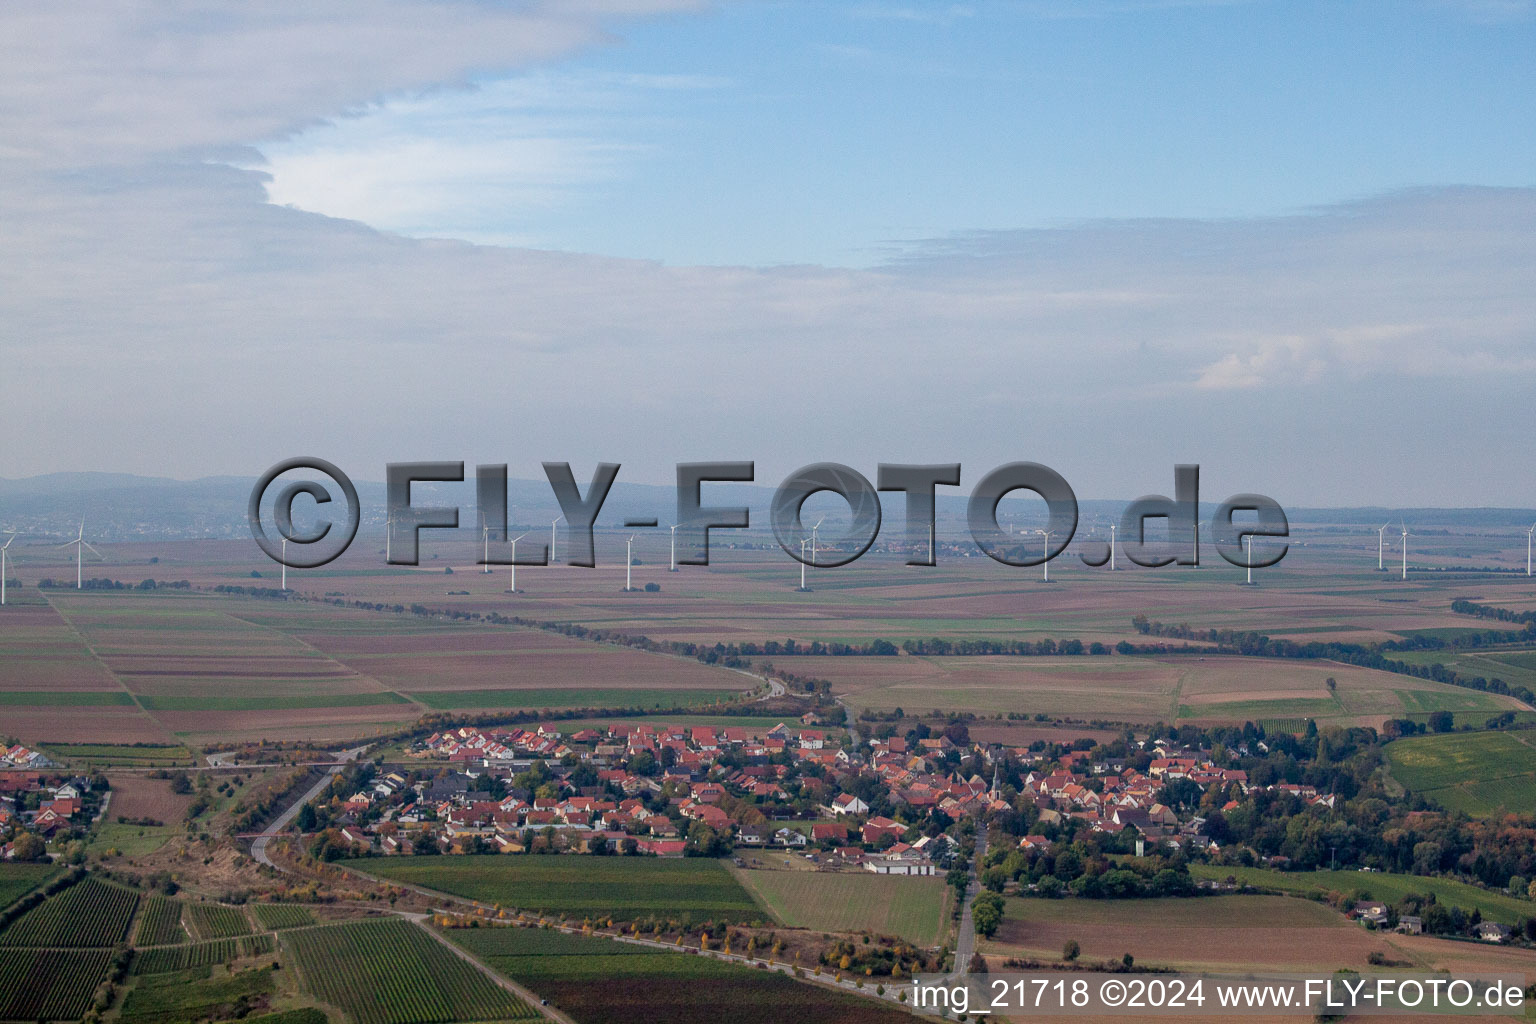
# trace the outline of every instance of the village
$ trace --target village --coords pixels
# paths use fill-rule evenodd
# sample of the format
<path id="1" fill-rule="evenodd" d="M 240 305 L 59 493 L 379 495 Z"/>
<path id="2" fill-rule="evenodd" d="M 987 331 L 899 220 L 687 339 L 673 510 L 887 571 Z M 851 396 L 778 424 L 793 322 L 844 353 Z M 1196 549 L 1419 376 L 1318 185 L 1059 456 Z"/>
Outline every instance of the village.
<path id="1" fill-rule="evenodd" d="M 1063 837 L 1093 836 L 1138 852 L 1216 854 L 1221 847 L 1205 830 L 1199 807 L 1235 808 L 1251 789 L 1245 771 L 1216 766 L 1209 753 L 1164 740 L 1132 742 L 1129 755 L 1105 755 L 1103 749 L 1018 748 L 970 742 L 966 736 L 883 736 L 854 745 L 852 735 L 809 714 L 799 727 L 685 727 L 636 722 L 562 732 L 557 722 L 530 727 L 460 727 L 433 733 L 405 747 L 403 763 L 363 764 L 336 783 L 300 821 L 325 857 L 489 853 L 582 853 L 675 857 L 780 850 L 800 852 L 820 870 L 860 870 L 890 875 L 927 876 L 946 872 L 956 847 L 955 825 L 1002 817 L 1031 826 L 1016 843 L 1023 852 L 1044 852 Z M 1333 806 L 1333 796 L 1304 785 L 1280 783 L 1266 788 L 1293 796 L 1306 805 Z M 1179 787 L 1183 814 L 1162 801 L 1169 786 Z"/>

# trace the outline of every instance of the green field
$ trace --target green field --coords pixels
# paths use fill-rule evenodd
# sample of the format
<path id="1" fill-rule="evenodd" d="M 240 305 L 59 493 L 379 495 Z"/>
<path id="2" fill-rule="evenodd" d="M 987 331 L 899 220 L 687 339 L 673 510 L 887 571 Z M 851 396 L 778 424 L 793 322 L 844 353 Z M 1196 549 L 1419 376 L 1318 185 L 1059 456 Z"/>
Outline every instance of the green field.
<path id="1" fill-rule="evenodd" d="M 669 919 L 751 921 L 768 917 L 720 861 L 698 858 L 668 860 L 646 857 L 524 856 L 482 855 L 421 858 L 383 858 L 339 862 L 390 880 L 409 883 L 504 907 L 578 917 L 613 917 L 624 920 L 652 915 Z"/>
<path id="2" fill-rule="evenodd" d="M 134 745 L 46 743 L 41 746 L 47 753 L 61 759 L 83 761 L 102 766 L 119 765 L 134 767 L 156 767 L 187 766 L 196 763 L 193 754 L 183 745 L 156 744 Z"/>
<path id="3" fill-rule="evenodd" d="M 1483 732 L 1417 736 L 1396 741 L 1385 748 L 1393 777 L 1409 790 L 1434 801 L 1451 810 L 1462 810 L 1474 816 L 1490 816 L 1500 811 L 1536 813 L 1536 731 Z"/>
<path id="4" fill-rule="evenodd" d="M 236 907 L 217 904 L 192 902 L 185 905 L 187 925 L 197 940 L 207 940 L 236 937 L 250 934 L 252 929 L 248 920 L 242 910 Z"/>
<path id="5" fill-rule="evenodd" d="M 18 863 L 0 862 L 0 909 L 7 907 L 31 891 L 55 874 L 57 870 L 51 863 Z"/>
<path id="6" fill-rule="evenodd" d="M 1484 918 L 1515 927 L 1526 917 L 1536 917 L 1536 903 L 1449 879 L 1390 873 L 1343 871 L 1282 872 L 1269 869 L 1190 864 L 1191 873 L 1198 879 L 1224 879 L 1232 875 L 1242 884 L 1302 895 L 1314 892 L 1336 891 L 1347 895 L 1357 891 L 1368 893 L 1370 898 L 1396 902 L 1406 895 L 1434 893 L 1438 902 L 1468 911 L 1478 909 Z"/>
<path id="7" fill-rule="evenodd" d="M 687 1024 L 727 1020 L 734 1024 L 778 1024 L 791 1020 L 819 1024 L 895 1024 L 913 1021 L 909 1014 L 856 996 L 793 980 L 780 973 L 758 970 L 686 953 L 647 949 L 603 938 L 587 938 L 533 929 L 450 929 L 447 936 L 502 973 L 522 983 L 582 1024 Z"/>
<path id="8" fill-rule="evenodd" d="M 474 968 L 417 925 L 392 918 L 286 931 L 282 937 L 306 991 L 326 1003 L 343 1009 L 356 1024 L 442 1024 L 455 1021 L 483 1021 L 539 1018 L 538 1012 Z"/>
<path id="9" fill-rule="evenodd" d="M 241 957 L 252 957 L 271 953 L 276 948 L 272 936 L 263 934 L 161 947 L 140 951 L 135 959 L 132 970 L 134 974 L 157 974 L 177 972 L 195 968 L 227 963 Z"/>
<path id="10" fill-rule="evenodd" d="M 180 901 L 157 895 L 149 897 L 144 901 L 134 939 L 135 946 L 154 946 L 181 943 L 187 941 L 187 934 L 181 923 L 182 905 Z"/>
<path id="11" fill-rule="evenodd" d="M 184 830 L 173 825 L 149 826 L 103 821 L 96 828 L 91 838 L 91 845 L 99 850 L 115 849 L 124 856 L 135 857 L 147 855 L 158 850 L 174 837 L 186 834 Z"/>
<path id="12" fill-rule="evenodd" d="M 0 949 L 0 1020 L 31 1021 L 80 1019 L 89 1008 L 94 991 L 106 973 L 112 954 L 108 949 L 49 950 L 45 949 Z"/>
<path id="13" fill-rule="evenodd" d="M 312 913 L 305 907 L 294 904 L 272 903 L 258 903 L 253 905 L 255 916 L 262 927 L 273 930 L 314 925 L 316 921 Z"/>
<path id="14" fill-rule="evenodd" d="M 261 696 L 166 696 L 142 695 L 137 699 L 148 711 L 255 711 L 338 708 L 409 704 L 409 699 L 395 692 L 371 692 L 346 694 L 304 694 Z"/>
<path id="15" fill-rule="evenodd" d="M 741 691 L 717 689 L 569 688 L 546 689 L 472 689 L 411 692 L 408 696 L 433 710 L 560 707 L 583 708 L 684 708 L 731 702 L 741 697 Z"/>
<path id="16" fill-rule="evenodd" d="M 251 1000 L 271 995 L 275 988 L 272 972 L 264 969 L 252 969 L 233 974 L 204 968 L 169 974 L 140 976 L 124 1000 L 118 1019 L 123 1024 L 179 1024 L 186 1021 L 219 1020 L 235 1016 Z"/>
<path id="17" fill-rule="evenodd" d="M 898 936 L 917 946 L 938 946 L 947 930 L 951 890 L 940 877 L 902 877 L 878 875 L 866 872 L 829 872 L 742 870 L 734 873 L 785 925 L 832 933 L 866 931 L 877 934 Z"/>
<path id="18" fill-rule="evenodd" d="M 49 706 L 54 707 L 77 706 L 130 706 L 134 703 L 132 697 L 124 691 L 52 691 L 0 691 L 0 706 Z"/>
<path id="19" fill-rule="evenodd" d="M 106 947 L 125 941 L 139 898 L 137 892 L 122 886 L 88 877 L 25 913 L 0 935 L 0 946 L 57 947 L 67 948 Z"/>

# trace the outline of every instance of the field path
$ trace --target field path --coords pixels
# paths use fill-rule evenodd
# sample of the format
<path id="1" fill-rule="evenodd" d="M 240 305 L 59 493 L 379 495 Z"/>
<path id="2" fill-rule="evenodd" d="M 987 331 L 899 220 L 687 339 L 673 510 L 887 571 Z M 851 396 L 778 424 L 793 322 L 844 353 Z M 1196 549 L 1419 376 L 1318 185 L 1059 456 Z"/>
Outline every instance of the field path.
<path id="1" fill-rule="evenodd" d="M 442 945 L 493 982 L 510 992 L 546 1018 L 565 1024 L 578 1024 L 573 1019 L 554 1007 L 543 1003 L 542 998 L 483 962 L 436 930 L 423 924 L 427 914 L 403 912 L 399 915 L 410 920 Z"/>

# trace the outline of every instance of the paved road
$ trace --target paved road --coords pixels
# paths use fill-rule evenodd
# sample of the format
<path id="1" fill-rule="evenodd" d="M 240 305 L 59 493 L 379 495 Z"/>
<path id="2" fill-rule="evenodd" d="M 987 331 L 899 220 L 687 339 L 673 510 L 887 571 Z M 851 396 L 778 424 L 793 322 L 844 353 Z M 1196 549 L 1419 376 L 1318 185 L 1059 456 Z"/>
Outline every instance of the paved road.
<path id="1" fill-rule="evenodd" d="M 970 867 L 970 875 L 960 921 L 955 957 L 954 974 L 961 975 L 967 973 L 972 956 L 975 951 L 976 936 L 972 912 L 974 900 L 980 888 L 977 876 L 977 868 L 986 853 L 986 829 L 982 825 L 978 829 L 974 854 Z"/>
<path id="2" fill-rule="evenodd" d="M 339 753 L 338 760 L 319 781 L 302 795 L 252 841 L 251 856 L 260 863 L 278 870 L 285 870 L 271 860 L 266 851 L 268 844 L 299 812 L 302 806 L 315 798 L 347 764 L 355 759 L 366 750 L 368 746 L 359 746 Z"/>

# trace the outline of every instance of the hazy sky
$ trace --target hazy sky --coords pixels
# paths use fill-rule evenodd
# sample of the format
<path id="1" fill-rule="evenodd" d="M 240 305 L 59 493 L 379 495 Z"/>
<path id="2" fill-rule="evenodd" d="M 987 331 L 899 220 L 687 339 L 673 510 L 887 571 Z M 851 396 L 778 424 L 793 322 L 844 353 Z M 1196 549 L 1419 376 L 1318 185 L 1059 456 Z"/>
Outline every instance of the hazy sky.
<path id="1" fill-rule="evenodd" d="M 664 483 L 677 460 L 754 458 L 766 484 L 805 462 L 962 461 L 967 486 L 999 462 L 1030 458 L 1058 468 L 1084 498 L 1171 489 L 1174 461 L 1202 463 L 1208 500 L 1255 489 L 1289 504 L 1536 505 L 1528 460 L 1536 409 L 1536 14 L 1525 0 L 1242 3 L 1112 0 L 941 5 L 645 2 L 229 4 L 13 0 L 0 7 L 0 346 L 5 384 L 0 477 L 85 469 L 165 475 L 254 474 L 289 454 L 321 454 L 363 479 L 380 479 L 384 461 L 427 458 L 509 462 L 514 476 L 536 476 L 541 459 L 625 462 L 621 479 Z"/>

